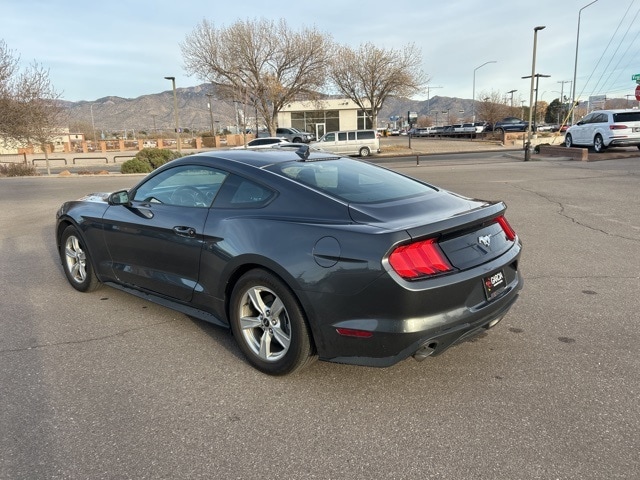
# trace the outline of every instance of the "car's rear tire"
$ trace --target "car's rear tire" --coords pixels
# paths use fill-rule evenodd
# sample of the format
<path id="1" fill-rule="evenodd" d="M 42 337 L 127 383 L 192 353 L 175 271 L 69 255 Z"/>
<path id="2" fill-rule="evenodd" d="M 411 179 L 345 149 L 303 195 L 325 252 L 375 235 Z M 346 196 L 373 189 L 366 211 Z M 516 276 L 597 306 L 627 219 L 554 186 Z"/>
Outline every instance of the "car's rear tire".
<path id="1" fill-rule="evenodd" d="M 505 131 L 501 128 L 499 127 L 494 130 L 496 134 L 502 135 L 504 132 Z"/>
<path id="2" fill-rule="evenodd" d="M 370 149 L 367 147 L 362 147 L 359 151 L 360 158 L 361 157 L 368 157 L 370 154 Z"/>
<path id="3" fill-rule="evenodd" d="M 573 145 L 572 137 L 571 134 L 566 134 L 565 137 L 565 142 L 564 140 L 565 145 L 567 148 L 571 148 Z"/>
<path id="4" fill-rule="evenodd" d="M 595 152 L 598 153 L 602 153 L 606 148 L 604 145 L 602 137 L 599 133 L 594 138 L 594 143 L 593 147 Z"/>
<path id="5" fill-rule="evenodd" d="M 86 247 L 82 238 L 75 227 L 71 225 L 66 227 L 62 234 L 60 244 L 60 256 L 65 274 L 70 284 L 77 290 L 83 292 L 90 292 L 96 290 L 101 284 L 96 276 Z"/>
<path id="6" fill-rule="evenodd" d="M 230 305 L 230 325 L 237 344 L 249 362 L 260 371 L 273 375 L 285 375 L 301 369 L 315 359 L 310 332 L 301 306 L 289 288 L 279 279 L 265 270 L 256 269 L 248 272 L 239 279 L 232 291 Z"/>

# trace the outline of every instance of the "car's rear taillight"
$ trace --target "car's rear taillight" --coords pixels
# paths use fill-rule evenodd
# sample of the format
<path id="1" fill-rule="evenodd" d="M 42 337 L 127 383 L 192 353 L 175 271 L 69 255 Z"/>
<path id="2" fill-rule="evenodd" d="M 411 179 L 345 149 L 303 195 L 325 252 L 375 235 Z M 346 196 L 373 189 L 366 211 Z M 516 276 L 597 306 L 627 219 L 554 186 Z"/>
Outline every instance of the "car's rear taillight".
<path id="1" fill-rule="evenodd" d="M 516 234 L 514 230 L 510 225 L 504 216 L 501 216 L 497 218 L 497 223 L 500 225 L 504 232 L 508 240 L 512 241 L 516 239 Z"/>
<path id="2" fill-rule="evenodd" d="M 397 274 L 406 279 L 413 279 L 447 272 L 453 270 L 451 265 L 444 255 L 437 243 L 436 239 L 429 239 L 398 247 L 392 252 L 389 258 L 389 263 Z"/>
<path id="3" fill-rule="evenodd" d="M 620 124 L 610 124 L 609 126 L 610 130 L 617 130 L 630 128 L 628 126 Z"/>

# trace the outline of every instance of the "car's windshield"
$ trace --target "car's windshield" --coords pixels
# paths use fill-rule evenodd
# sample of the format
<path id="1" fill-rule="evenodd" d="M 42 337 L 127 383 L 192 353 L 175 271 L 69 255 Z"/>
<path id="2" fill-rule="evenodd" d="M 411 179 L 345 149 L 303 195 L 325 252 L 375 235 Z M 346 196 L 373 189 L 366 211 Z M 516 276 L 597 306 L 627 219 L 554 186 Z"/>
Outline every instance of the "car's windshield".
<path id="1" fill-rule="evenodd" d="M 354 160 L 341 158 L 333 160 L 326 160 L 314 162 L 291 162 L 272 165 L 269 169 L 279 174 L 338 198 L 350 203 L 373 203 L 390 201 L 433 192 L 435 188 L 413 179 L 374 165 Z"/>

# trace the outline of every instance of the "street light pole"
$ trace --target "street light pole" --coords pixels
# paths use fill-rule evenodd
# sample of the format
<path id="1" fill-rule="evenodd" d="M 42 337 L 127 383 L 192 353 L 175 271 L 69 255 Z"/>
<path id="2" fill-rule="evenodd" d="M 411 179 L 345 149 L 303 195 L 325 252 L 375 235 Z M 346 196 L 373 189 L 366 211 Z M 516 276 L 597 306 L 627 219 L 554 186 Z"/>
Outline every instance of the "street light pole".
<path id="1" fill-rule="evenodd" d="M 534 131 L 537 124 L 537 106 L 538 100 L 539 82 L 539 78 L 549 78 L 550 75 L 539 74 L 535 74 L 536 81 L 535 88 L 535 100 L 533 104 L 533 121 Z M 541 100 L 546 92 L 546 91 L 542 93 Z M 524 76 L 523 79 L 530 78 L 529 76 Z M 531 117 L 530 120 L 531 122 Z"/>
<path id="2" fill-rule="evenodd" d="M 527 141 L 525 145 L 525 152 L 524 161 L 529 161 L 531 153 L 530 151 L 531 143 L 532 131 L 531 127 L 533 110 L 532 111 L 533 97 L 534 84 L 535 70 L 536 59 L 537 37 L 537 32 L 545 28 L 545 26 L 538 26 L 534 28 L 534 40 L 533 44 L 532 67 L 530 90 L 529 115 L 529 119 L 527 127 Z"/>
<path id="3" fill-rule="evenodd" d="M 577 27 L 576 44 L 575 58 L 574 67 L 574 72 L 572 88 L 572 111 L 571 124 L 574 125 L 575 115 L 576 93 L 576 82 L 577 70 L 578 54 L 579 36 L 580 26 L 581 12 L 589 6 L 597 2 L 597 0 L 593 0 L 593 1 L 581 8 L 579 11 Z"/>
<path id="4" fill-rule="evenodd" d="M 177 147 L 178 153 L 181 154 L 181 141 L 179 129 L 179 121 L 177 99 L 175 77 L 171 76 L 168 76 L 164 79 L 171 80 L 172 84 L 174 100 L 174 108 L 175 128 Z"/>
<path id="5" fill-rule="evenodd" d="M 509 91 L 506 93 L 511 95 L 510 102 L 510 107 L 513 108 L 513 93 L 517 91 L 517 89 L 516 89 Z"/>
<path id="6" fill-rule="evenodd" d="M 473 74 L 473 79 L 472 100 L 473 100 L 472 107 L 472 122 L 475 123 L 475 85 L 476 71 L 482 67 L 488 64 L 493 63 L 497 63 L 497 61 L 488 61 L 475 68 Z"/>

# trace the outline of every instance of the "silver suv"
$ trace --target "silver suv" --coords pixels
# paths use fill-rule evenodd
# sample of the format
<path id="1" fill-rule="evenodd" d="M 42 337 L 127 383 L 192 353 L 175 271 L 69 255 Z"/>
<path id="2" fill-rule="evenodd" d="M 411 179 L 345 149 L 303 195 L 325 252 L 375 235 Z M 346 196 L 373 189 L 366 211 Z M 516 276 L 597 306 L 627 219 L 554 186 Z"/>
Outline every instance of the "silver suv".
<path id="1" fill-rule="evenodd" d="M 593 147 L 594 151 L 600 153 L 610 146 L 637 146 L 640 150 L 640 110 L 630 109 L 619 110 L 600 110 L 589 113 L 574 125 L 567 129 L 565 136 L 565 143 L 566 147 L 579 146 Z"/>

